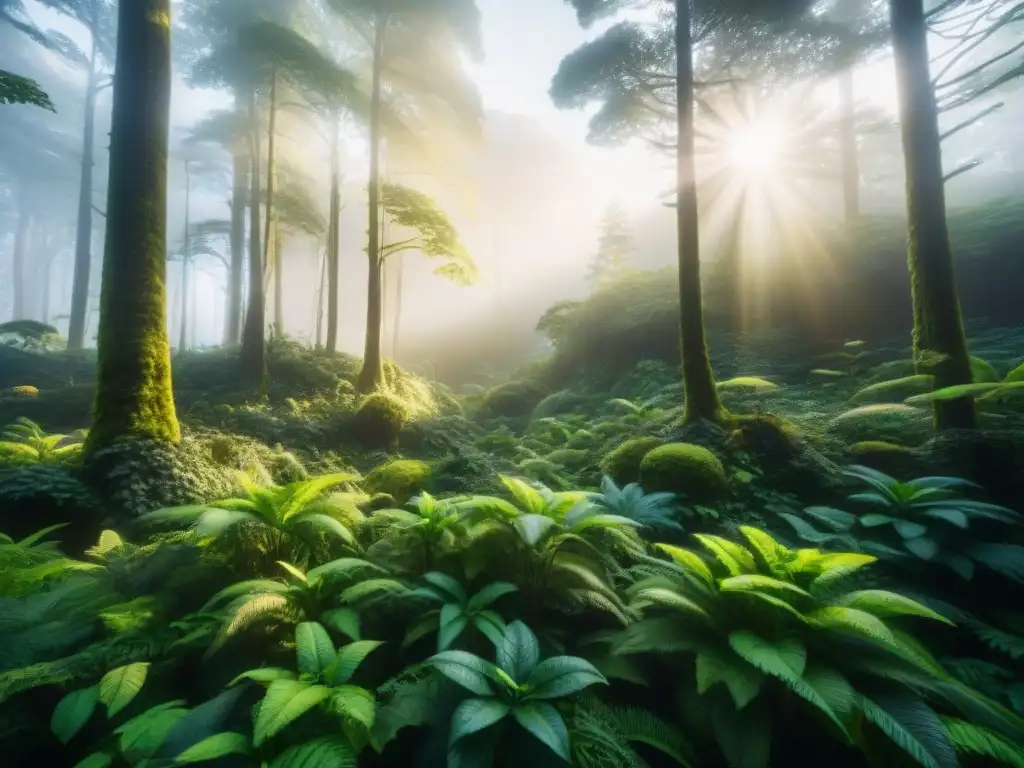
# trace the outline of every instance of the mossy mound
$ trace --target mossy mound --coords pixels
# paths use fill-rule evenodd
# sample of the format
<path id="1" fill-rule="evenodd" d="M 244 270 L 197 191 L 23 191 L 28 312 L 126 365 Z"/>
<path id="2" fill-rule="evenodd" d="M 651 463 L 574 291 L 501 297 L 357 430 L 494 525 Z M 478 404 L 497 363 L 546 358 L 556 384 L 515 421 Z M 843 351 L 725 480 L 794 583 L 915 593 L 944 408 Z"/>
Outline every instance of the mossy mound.
<path id="1" fill-rule="evenodd" d="M 548 454 L 545 458 L 552 463 L 571 469 L 579 469 L 588 463 L 589 455 L 587 451 L 576 449 L 565 448 L 556 450 Z"/>
<path id="2" fill-rule="evenodd" d="M 751 394 L 755 393 L 762 394 L 776 391 L 780 389 L 779 385 L 760 377 L 750 376 L 739 376 L 723 381 L 717 382 L 716 387 L 722 392 L 737 392 L 747 394 Z"/>
<path id="3" fill-rule="evenodd" d="M 640 481 L 640 468 L 643 458 L 651 451 L 665 443 L 657 437 L 640 437 L 626 440 L 607 454 L 600 462 L 600 468 L 603 473 L 609 475 L 620 485 Z"/>
<path id="4" fill-rule="evenodd" d="M 571 390 L 566 389 L 548 395 L 538 402 L 532 412 L 532 418 L 535 419 L 556 416 L 574 411 L 588 401 L 585 396 Z"/>
<path id="5" fill-rule="evenodd" d="M 387 494 L 393 497 L 397 505 L 403 505 L 411 498 L 428 487 L 432 474 L 432 466 L 424 461 L 412 459 L 394 459 L 373 469 L 365 476 L 363 484 L 366 491 L 371 494 Z"/>
<path id="6" fill-rule="evenodd" d="M 511 417 L 515 418 L 529 416 L 540 402 L 548 393 L 548 389 L 538 382 L 526 379 L 512 381 L 493 387 L 486 392 L 480 405 L 480 414 L 486 418 L 503 417 Z"/>
<path id="7" fill-rule="evenodd" d="M 69 469 L 53 466 L 36 465 L 0 469 L 0 530 L 17 540 L 48 526 L 64 523 L 69 525 L 54 537 L 65 544 L 67 552 L 79 552 L 90 543 L 103 515 L 103 507 L 98 498 Z"/>
<path id="8" fill-rule="evenodd" d="M 374 392 L 363 398 L 351 419 L 351 431 L 353 436 L 366 447 L 385 447 L 395 443 L 401 431 L 411 418 L 410 410 L 404 401 L 389 392 Z"/>
<path id="9" fill-rule="evenodd" d="M 877 440 L 870 440 L 855 443 L 847 447 L 845 451 L 851 462 L 873 468 L 902 480 L 907 480 L 918 473 L 920 467 L 920 463 L 911 450 L 898 444 Z"/>
<path id="10" fill-rule="evenodd" d="M 831 420 L 828 425 L 829 432 L 847 444 L 871 440 L 878 440 L 905 445 L 918 445 L 930 438 L 932 430 L 931 417 L 929 411 L 902 404 L 882 403 L 863 406 L 844 412 Z"/>
<path id="11" fill-rule="evenodd" d="M 728 491 L 728 479 L 722 462 L 714 453 L 704 447 L 687 443 L 670 443 L 653 449 L 645 455 L 640 463 L 640 483 L 647 492 L 661 491 L 678 493 L 697 501 L 711 501 L 722 498 Z"/>
<path id="12" fill-rule="evenodd" d="M 864 404 L 902 401 L 909 397 L 933 390 L 934 376 L 927 374 L 916 374 L 896 379 L 878 382 L 865 387 L 854 394 L 850 399 L 850 403 Z"/>

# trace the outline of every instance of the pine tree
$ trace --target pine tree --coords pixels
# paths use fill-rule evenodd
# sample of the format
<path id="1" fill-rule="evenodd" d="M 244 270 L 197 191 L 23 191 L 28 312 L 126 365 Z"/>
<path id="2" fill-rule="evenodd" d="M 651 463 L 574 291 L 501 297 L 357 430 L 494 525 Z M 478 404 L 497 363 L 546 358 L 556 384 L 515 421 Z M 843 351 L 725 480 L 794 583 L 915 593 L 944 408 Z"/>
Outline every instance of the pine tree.
<path id="1" fill-rule="evenodd" d="M 609 207 L 601 224 L 601 233 L 598 243 L 598 250 L 591 262 L 588 279 L 593 289 L 613 279 L 629 266 L 635 253 L 635 246 L 633 236 L 624 212 L 618 205 L 613 203 Z"/>

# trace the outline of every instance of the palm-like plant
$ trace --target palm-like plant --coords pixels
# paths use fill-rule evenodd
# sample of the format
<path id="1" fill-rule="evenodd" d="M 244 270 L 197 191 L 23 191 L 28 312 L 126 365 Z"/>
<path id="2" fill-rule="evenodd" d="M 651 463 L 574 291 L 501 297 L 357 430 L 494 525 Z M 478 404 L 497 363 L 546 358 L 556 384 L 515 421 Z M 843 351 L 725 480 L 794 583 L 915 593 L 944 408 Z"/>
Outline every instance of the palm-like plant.
<path id="1" fill-rule="evenodd" d="M 731 766 L 768 766 L 771 756 L 772 719 L 782 710 L 771 708 L 775 695 L 782 689 L 815 709 L 831 735 L 854 747 L 863 746 L 863 723 L 870 723 L 922 765 L 939 766 L 953 754 L 949 734 L 940 725 L 925 732 L 906 726 L 906 714 L 939 724 L 930 700 L 957 706 L 1016 738 L 1024 723 L 997 704 L 969 690 L 939 665 L 927 650 L 891 620 L 903 615 L 950 623 L 928 607 L 896 593 L 879 590 L 845 591 L 844 578 L 875 561 L 873 556 L 853 553 L 824 553 L 815 549 L 789 550 L 757 528 L 741 527 L 747 546 L 714 536 L 695 536 L 711 557 L 707 559 L 688 549 L 659 545 L 673 560 L 663 574 L 644 579 L 630 588 L 631 605 L 643 618 L 624 632 L 616 647 L 619 653 L 654 652 L 694 658 L 696 674 L 683 692 L 704 702 L 720 749 Z"/>
<path id="2" fill-rule="evenodd" d="M 440 603 L 441 607 L 427 612 L 407 633 L 404 644 L 408 645 L 431 632 L 437 632 L 437 652 L 445 651 L 471 625 L 492 642 L 496 644 L 500 642 L 506 627 L 505 620 L 491 607 L 498 599 L 517 590 L 516 586 L 507 582 L 492 582 L 470 595 L 460 582 L 449 575 L 439 572 L 430 572 L 422 576 L 428 585 L 409 593 L 409 597 L 425 599 L 433 603 Z"/>
<path id="3" fill-rule="evenodd" d="M 306 572 L 284 560 L 277 564 L 287 573 L 287 581 L 268 579 L 246 580 L 226 587 L 210 598 L 202 611 L 223 611 L 225 617 L 217 636 L 210 646 L 208 653 L 213 655 L 228 640 L 255 623 L 272 619 L 281 622 L 318 621 L 353 639 L 359 639 L 360 623 L 356 606 L 374 593 L 384 590 L 401 590 L 405 588 L 401 583 L 381 577 L 387 573 L 377 565 L 358 558 L 340 558 L 316 567 Z"/>
<path id="4" fill-rule="evenodd" d="M 410 500 L 407 509 L 385 509 L 377 511 L 363 522 L 360 528 L 360 535 L 368 538 L 372 543 L 368 550 L 368 556 L 377 561 L 386 561 L 393 570 L 421 574 L 456 552 L 466 529 L 463 510 L 452 500 L 438 500 L 426 491 Z"/>
<path id="5" fill-rule="evenodd" d="M 36 423 L 24 417 L 20 417 L 12 424 L 7 426 L 0 436 L 0 459 L 3 463 L 18 464 L 22 463 L 63 464 L 78 458 L 82 449 L 81 441 L 64 434 L 48 434 Z"/>
<path id="6" fill-rule="evenodd" d="M 251 550 L 261 554 L 263 562 L 289 558 L 304 564 L 323 548 L 319 534 L 324 535 L 354 550 L 358 550 L 358 544 L 352 531 L 333 514 L 337 513 L 331 502 L 322 498 L 327 490 L 360 479 L 355 473 L 334 473 L 282 486 L 259 486 L 247 473 L 238 473 L 238 481 L 245 495 L 241 497 L 221 500 L 208 505 L 195 505 L 157 510 L 138 517 L 140 523 L 189 523 L 199 539 L 219 539 L 233 529 L 244 527 L 245 538 Z"/>
<path id="7" fill-rule="evenodd" d="M 633 520 L 640 525 L 654 529 L 660 528 L 682 531 L 682 527 L 675 518 L 676 503 L 676 494 L 668 492 L 661 492 L 645 494 L 643 488 L 637 483 L 630 483 L 620 488 L 610 476 L 604 475 L 601 482 L 601 492 L 593 495 L 590 500 L 596 505 L 607 509 L 615 515 Z"/>
<path id="8" fill-rule="evenodd" d="M 935 476 L 901 482 L 875 469 L 855 465 L 844 470 L 844 474 L 868 485 L 870 490 L 849 495 L 850 500 L 874 507 L 877 511 L 856 516 L 848 512 L 827 507 L 810 507 L 802 518 L 788 513 L 782 515 L 801 537 L 819 544 L 840 540 L 845 544 L 882 557 L 912 563 L 933 562 L 949 568 L 966 580 L 970 580 L 979 564 L 1024 584 L 1024 547 L 1003 543 L 978 542 L 969 534 L 972 524 L 994 523 L 1003 527 L 1024 524 L 1024 515 L 1004 507 L 961 497 L 960 490 L 978 486 L 962 478 Z M 822 532 L 810 524 L 805 516 L 828 527 L 832 532 Z"/>

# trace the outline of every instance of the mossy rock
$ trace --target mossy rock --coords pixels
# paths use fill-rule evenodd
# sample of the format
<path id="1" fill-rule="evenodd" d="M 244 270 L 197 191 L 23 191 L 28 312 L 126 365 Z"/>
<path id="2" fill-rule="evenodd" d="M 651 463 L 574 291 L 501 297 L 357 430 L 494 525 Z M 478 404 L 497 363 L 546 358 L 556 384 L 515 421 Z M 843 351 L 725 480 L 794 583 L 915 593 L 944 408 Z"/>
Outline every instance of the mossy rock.
<path id="1" fill-rule="evenodd" d="M 398 505 L 403 505 L 411 498 L 428 487 L 432 474 L 432 467 L 428 462 L 411 459 L 394 459 L 374 468 L 365 476 L 363 484 L 366 491 L 371 494 L 387 493 L 393 497 Z"/>
<path id="2" fill-rule="evenodd" d="M 849 410 L 833 418 L 828 425 L 828 431 L 847 444 L 871 440 L 877 440 L 910 446 L 921 444 L 932 435 L 932 426 L 931 415 L 929 411 L 903 404 L 889 403 L 882 403 L 863 406 Z"/>
<path id="3" fill-rule="evenodd" d="M 665 443 L 658 437 L 640 437 L 626 440 L 611 451 L 601 460 L 600 467 L 602 472 L 612 477 L 617 484 L 621 485 L 640 481 L 640 468 L 643 458 L 651 451 Z"/>
<path id="4" fill-rule="evenodd" d="M 885 402 L 891 403 L 904 400 L 909 397 L 931 391 L 934 384 L 934 376 L 927 374 L 917 374 L 891 380 L 874 383 L 856 392 L 850 399 L 851 403 L 863 404 Z"/>
<path id="5" fill-rule="evenodd" d="M 720 392 L 740 392 L 746 394 L 758 393 L 759 394 L 764 394 L 777 391 L 781 389 L 777 384 L 762 378 L 753 376 L 738 376 L 715 384 Z"/>
<path id="6" fill-rule="evenodd" d="M 715 501 L 728 493 L 728 479 L 722 462 L 714 453 L 704 447 L 688 443 L 670 443 L 653 449 L 644 456 L 640 464 L 640 483 L 647 492 L 676 492 L 696 501 Z"/>
<path id="7" fill-rule="evenodd" d="M 851 462 L 873 468 L 905 481 L 919 474 L 920 468 L 920 462 L 909 448 L 893 443 L 877 440 L 869 440 L 855 443 L 847 447 L 845 451 Z"/>
<path id="8" fill-rule="evenodd" d="M 577 449 L 564 448 L 549 453 L 546 457 L 547 460 L 555 464 L 572 469 L 577 469 L 587 464 L 589 457 L 588 451 Z"/>
<path id="9" fill-rule="evenodd" d="M 542 384 L 529 380 L 515 380 L 494 387 L 487 391 L 481 403 L 480 411 L 483 416 L 491 418 L 496 417 L 520 417 L 529 416 L 540 402 L 548 393 L 547 389 Z"/>
<path id="10" fill-rule="evenodd" d="M 410 411 L 403 400 L 387 392 L 376 392 L 366 396 L 360 403 L 351 420 L 352 433 L 358 441 L 368 448 L 386 447 L 395 443 L 401 431 L 410 419 Z"/>
<path id="11" fill-rule="evenodd" d="M 365 504 L 366 511 L 375 511 L 383 509 L 389 509 L 398 507 L 399 505 L 396 499 L 391 494 L 385 493 L 374 493 Z"/>

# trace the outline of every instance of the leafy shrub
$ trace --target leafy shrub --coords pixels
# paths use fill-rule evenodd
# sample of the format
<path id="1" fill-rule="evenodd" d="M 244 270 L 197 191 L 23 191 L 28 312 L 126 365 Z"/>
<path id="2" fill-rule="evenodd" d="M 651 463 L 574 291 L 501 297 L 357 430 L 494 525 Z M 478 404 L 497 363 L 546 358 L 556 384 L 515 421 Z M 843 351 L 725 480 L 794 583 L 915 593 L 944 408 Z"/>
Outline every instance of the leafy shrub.
<path id="1" fill-rule="evenodd" d="M 680 493 L 697 500 L 720 498 L 728 490 L 728 481 L 722 461 L 711 451 L 701 446 L 687 443 L 670 443 L 653 449 L 644 456 L 640 464 L 640 481 L 643 486 L 653 491 Z"/>
<path id="2" fill-rule="evenodd" d="M 649 452 L 664 444 L 663 440 L 653 437 L 640 437 L 626 440 L 611 451 L 601 460 L 600 465 L 601 471 L 610 476 L 618 483 L 625 483 L 638 482 L 640 475 L 640 466 L 643 459 Z"/>

